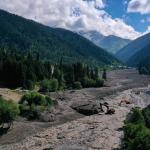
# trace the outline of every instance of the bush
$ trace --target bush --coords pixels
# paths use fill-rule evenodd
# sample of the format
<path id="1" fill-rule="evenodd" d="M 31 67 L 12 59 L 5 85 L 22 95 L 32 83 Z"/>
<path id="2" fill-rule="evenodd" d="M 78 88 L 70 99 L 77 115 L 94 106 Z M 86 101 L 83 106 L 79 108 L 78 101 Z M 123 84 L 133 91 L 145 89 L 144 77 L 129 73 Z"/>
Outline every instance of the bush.
<path id="1" fill-rule="evenodd" d="M 59 86 L 58 81 L 57 79 L 46 80 L 46 79 L 42 81 L 40 85 L 40 91 L 43 92 L 53 92 L 58 90 L 58 84 Z"/>
<path id="2" fill-rule="evenodd" d="M 46 80 L 46 79 L 42 81 L 41 80 L 40 87 L 40 92 L 49 92 L 50 90 L 50 84 L 51 86 L 50 80 Z"/>
<path id="3" fill-rule="evenodd" d="M 21 104 L 19 105 L 20 115 L 24 117 L 28 115 L 27 114 L 29 113 L 29 106 L 28 106 L 24 104 Z"/>
<path id="4" fill-rule="evenodd" d="M 104 80 L 102 79 L 96 79 L 96 80 L 88 78 L 89 77 L 85 77 L 84 79 L 83 77 L 82 83 L 83 87 L 87 88 L 92 87 L 102 87 L 104 84 Z"/>
<path id="5" fill-rule="evenodd" d="M 81 82 L 74 82 L 73 87 L 75 89 L 82 89 L 82 87 Z"/>
<path id="6" fill-rule="evenodd" d="M 85 77 L 84 79 L 83 77 L 82 83 L 83 87 L 87 88 L 90 87 L 95 87 L 96 83 L 94 80 L 87 77 Z"/>
<path id="7" fill-rule="evenodd" d="M 46 106 L 50 107 L 54 105 L 54 104 L 50 97 L 46 96 L 45 95 Z"/>
<path id="8" fill-rule="evenodd" d="M 122 147 L 122 149 L 127 150 L 149 150 L 150 148 L 150 130 L 147 126 L 147 121 L 149 126 L 149 114 L 150 108 L 148 105 L 148 107 L 142 110 L 142 111 L 137 108 L 133 109 L 133 112 L 130 117 L 126 122 L 126 125 L 124 127 L 124 137 Z"/>
<path id="9" fill-rule="evenodd" d="M 132 110 L 132 114 L 131 115 L 126 122 L 127 123 L 140 124 L 144 124 L 145 126 L 145 120 L 141 110 L 139 108 L 135 108 Z"/>
<path id="10" fill-rule="evenodd" d="M 50 97 L 46 96 L 44 96 L 35 92 L 30 92 L 26 94 L 21 98 L 21 99 L 19 103 L 20 105 L 19 107 L 20 111 L 20 115 L 29 119 L 29 120 L 38 119 L 39 116 L 41 112 L 45 110 L 46 108 L 54 106 L 53 105 L 53 103 Z"/>
<path id="11" fill-rule="evenodd" d="M 125 150 L 149 150 L 150 148 L 150 129 L 146 128 L 144 125 L 140 124 L 129 124 L 124 127 L 124 131 L 125 139 L 124 137 L 125 143 L 124 141 L 124 146 L 123 146 Z"/>
<path id="12" fill-rule="evenodd" d="M 7 101 L 1 97 L 0 98 L 0 125 L 3 127 L 4 124 L 8 124 L 12 122 L 18 115 L 19 113 L 19 109 L 18 105 L 14 102 L 10 100 L 11 101 Z"/>
<path id="13" fill-rule="evenodd" d="M 37 109 L 39 108 L 34 105 L 32 105 L 29 111 L 29 113 L 27 117 L 28 120 L 32 120 L 39 119 L 40 111 L 42 111 Z"/>
<path id="14" fill-rule="evenodd" d="M 53 92 L 58 90 L 59 84 L 57 79 L 52 79 L 51 82 L 51 87 L 50 91 Z"/>
<path id="15" fill-rule="evenodd" d="M 150 104 L 147 108 L 143 109 L 143 115 L 145 119 L 146 126 L 149 128 L 150 128 Z"/>
<path id="16" fill-rule="evenodd" d="M 33 90 L 35 86 L 34 82 L 30 80 L 27 80 L 24 84 L 24 88 L 29 90 Z"/>
<path id="17" fill-rule="evenodd" d="M 44 96 L 35 92 L 30 92 L 26 94 L 21 98 L 21 99 L 19 103 L 20 104 L 27 104 L 25 105 L 30 106 L 34 104 L 35 105 L 46 105 L 46 101 Z"/>
<path id="18" fill-rule="evenodd" d="M 104 80 L 102 79 L 97 79 L 96 81 L 96 85 L 94 86 L 99 87 L 103 87 L 104 85 Z"/>

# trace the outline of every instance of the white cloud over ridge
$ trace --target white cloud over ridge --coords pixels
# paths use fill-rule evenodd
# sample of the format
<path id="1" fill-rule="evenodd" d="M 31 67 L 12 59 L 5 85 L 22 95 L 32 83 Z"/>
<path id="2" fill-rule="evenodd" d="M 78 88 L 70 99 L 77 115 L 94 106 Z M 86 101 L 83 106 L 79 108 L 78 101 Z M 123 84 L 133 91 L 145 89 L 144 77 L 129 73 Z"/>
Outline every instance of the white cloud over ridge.
<path id="1" fill-rule="evenodd" d="M 133 13 L 137 12 L 143 14 L 150 14 L 150 0 L 130 0 L 128 7 L 128 12 L 132 12 Z"/>
<path id="2" fill-rule="evenodd" d="M 95 30 L 103 34 L 104 35 L 115 35 L 124 38 L 130 39 L 134 39 L 140 36 L 141 34 L 135 31 L 133 27 L 128 25 L 121 19 L 120 18 L 112 19 L 113 18 L 102 9 L 105 7 L 103 0 L 35 0 L 0 0 L 0 8 L 8 11 L 36 21 L 40 22 L 49 26 L 65 28 L 73 31 L 77 31 L 84 30 L 84 31 Z"/>

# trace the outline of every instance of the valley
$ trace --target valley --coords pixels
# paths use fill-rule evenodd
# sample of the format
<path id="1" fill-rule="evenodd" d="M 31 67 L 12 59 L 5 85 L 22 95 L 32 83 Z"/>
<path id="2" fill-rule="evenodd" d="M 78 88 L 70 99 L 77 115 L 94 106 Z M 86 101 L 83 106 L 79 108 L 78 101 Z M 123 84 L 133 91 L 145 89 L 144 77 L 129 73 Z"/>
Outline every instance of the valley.
<path id="1" fill-rule="evenodd" d="M 55 115 L 55 120 L 50 122 L 42 122 L 36 121 L 32 122 L 19 118 L 14 123 L 13 127 L 7 134 L 3 135 L 0 139 L 0 149 L 16 150 L 25 149 L 39 149 L 39 150 L 48 148 L 51 149 L 71 149 L 71 147 L 74 149 L 84 149 L 88 148 L 93 149 L 106 149 L 110 150 L 119 147 L 121 141 L 122 135 L 122 131 L 119 130 L 123 127 L 123 122 L 132 107 L 136 106 L 145 107 L 150 103 L 147 101 L 148 95 L 145 95 L 145 91 L 149 91 L 148 85 L 150 81 L 150 76 L 144 75 L 140 76 L 135 69 L 130 69 L 128 70 L 120 70 L 110 71 L 108 74 L 108 79 L 106 83 L 105 87 L 99 88 L 92 88 L 77 90 L 66 91 L 63 93 L 60 92 L 59 94 L 64 96 L 64 100 L 57 100 L 59 104 L 52 113 Z M 97 114 L 90 116 L 86 116 L 77 112 L 70 107 L 75 106 L 82 106 L 89 103 L 98 106 L 100 102 L 108 102 L 109 106 L 117 111 L 114 115 Z M 119 106 L 118 105 L 123 98 L 132 102 L 131 105 L 127 105 Z M 53 99 L 57 99 L 57 93 L 51 93 L 51 97 L 53 97 Z"/>
<path id="2" fill-rule="evenodd" d="M 13 3 L 7 4 L 11 9 L 3 9 L 4 5 L 0 6 L 0 150 L 150 150 L 150 32 L 150 27 L 143 24 L 150 18 L 140 19 L 141 26 L 139 31 L 135 31 L 140 27 L 129 24 L 124 19 L 129 17 L 130 21 L 135 20 L 130 18 L 129 12 L 125 15 L 117 13 L 120 9 L 112 9 L 118 16 L 109 15 L 112 11 L 103 9 L 108 5 L 102 0 L 100 2 L 101 8 L 96 0 L 90 0 L 72 1 L 64 0 L 60 2 L 57 0 L 52 0 L 49 7 L 45 6 L 48 1 L 40 2 L 32 2 L 26 8 L 33 9 L 37 8 L 36 12 L 30 10 L 27 14 L 22 9 L 22 13 L 16 12 L 21 10 L 22 1 L 17 2 L 13 9 Z M 56 3 L 56 8 L 50 8 Z M 16 7 L 19 4 L 20 10 Z M 85 9 L 81 10 L 80 5 Z M 126 1 L 123 7 L 127 5 Z M 129 5 L 133 0 L 130 0 Z M 117 7 L 120 7 L 117 2 Z"/>

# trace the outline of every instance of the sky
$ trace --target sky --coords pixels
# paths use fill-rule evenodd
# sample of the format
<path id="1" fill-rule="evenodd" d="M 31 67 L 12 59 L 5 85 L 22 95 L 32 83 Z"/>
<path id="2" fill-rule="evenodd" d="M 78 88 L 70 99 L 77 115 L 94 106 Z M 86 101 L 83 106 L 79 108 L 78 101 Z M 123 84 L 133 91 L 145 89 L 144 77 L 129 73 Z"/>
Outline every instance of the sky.
<path id="1" fill-rule="evenodd" d="M 122 38 L 131 39 L 135 39 L 145 34 L 150 32 L 150 0 L 0 0 L 0 9 L 2 9 L 10 12 L 41 23 L 53 27 L 58 27 L 68 29 L 76 32 L 83 31 L 88 31 L 92 30 L 97 31 L 105 36 L 112 35 L 118 36 Z"/>

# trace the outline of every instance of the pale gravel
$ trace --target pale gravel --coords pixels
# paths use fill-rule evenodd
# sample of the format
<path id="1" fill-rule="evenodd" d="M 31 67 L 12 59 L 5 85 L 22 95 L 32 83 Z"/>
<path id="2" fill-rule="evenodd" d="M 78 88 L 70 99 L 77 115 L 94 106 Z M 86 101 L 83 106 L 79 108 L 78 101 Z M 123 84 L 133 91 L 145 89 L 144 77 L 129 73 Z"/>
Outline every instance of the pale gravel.
<path id="1" fill-rule="evenodd" d="M 137 89 L 133 89 L 127 90 L 118 94 L 117 96 L 112 98 L 112 96 L 108 97 L 107 97 L 106 101 L 108 101 L 111 107 L 116 109 L 116 113 L 113 115 L 104 115 L 106 114 L 89 116 L 73 121 L 54 127 L 49 128 L 44 131 L 45 132 L 38 133 L 34 136 L 28 137 L 22 141 L 21 142 L 8 145 L 0 146 L 0 150 L 42 150 L 46 149 L 53 150 L 112 150 L 120 148 L 121 140 L 123 137 L 123 131 L 120 129 L 124 126 L 124 121 L 129 113 L 133 107 L 137 106 L 142 107 L 146 107 L 149 103 L 150 105 L 150 96 L 145 94 L 145 91 L 149 90 L 149 88 L 139 88 Z M 123 98 L 132 102 L 133 103 L 129 105 L 123 104 L 121 107 L 118 105 Z M 135 94 L 137 91 L 141 91 L 139 95 Z"/>

